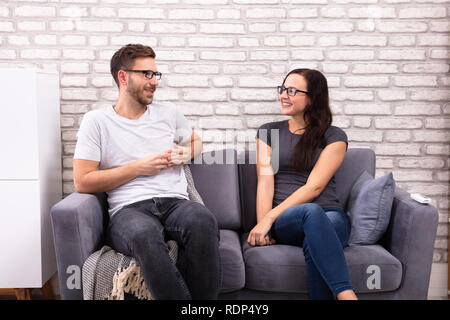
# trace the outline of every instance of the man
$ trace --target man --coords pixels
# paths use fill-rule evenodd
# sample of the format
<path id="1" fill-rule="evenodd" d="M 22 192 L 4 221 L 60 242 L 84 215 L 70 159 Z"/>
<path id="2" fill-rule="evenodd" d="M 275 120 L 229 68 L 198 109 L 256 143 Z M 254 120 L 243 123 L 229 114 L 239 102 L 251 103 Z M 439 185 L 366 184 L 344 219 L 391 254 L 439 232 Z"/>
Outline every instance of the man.
<path id="1" fill-rule="evenodd" d="M 220 267 L 218 246 L 219 236 L 217 222 L 213 214 L 202 205 L 188 200 L 186 179 L 182 165 L 201 152 L 202 143 L 177 107 L 170 103 L 152 102 L 161 76 L 155 64 L 155 54 L 151 47 L 131 43 L 118 50 L 111 59 L 111 73 L 119 89 L 119 99 L 116 105 L 86 113 L 80 126 L 74 158 L 74 183 L 77 191 L 83 193 L 107 192 L 110 218 L 106 236 L 108 245 L 118 251 L 136 258 L 149 291 L 155 299 L 216 299 L 219 291 Z M 184 253 L 182 275 L 171 260 L 166 242 L 169 238 L 175 240 Z"/>

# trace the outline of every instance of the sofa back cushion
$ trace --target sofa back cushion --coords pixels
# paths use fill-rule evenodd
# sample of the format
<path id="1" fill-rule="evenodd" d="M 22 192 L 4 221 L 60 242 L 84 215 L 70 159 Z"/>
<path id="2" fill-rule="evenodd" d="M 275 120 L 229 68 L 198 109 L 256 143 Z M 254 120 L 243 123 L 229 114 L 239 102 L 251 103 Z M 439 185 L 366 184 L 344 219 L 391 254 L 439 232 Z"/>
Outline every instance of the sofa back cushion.
<path id="1" fill-rule="evenodd" d="M 342 164 L 335 174 L 337 195 L 340 203 L 344 205 L 345 210 L 347 209 L 348 201 L 351 190 L 355 182 L 361 174 L 362 172 L 367 171 L 371 176 L 375 176 L 375 164 L 376 160 L 375 153 L 373 150 L 365 148 L 351 148 L 347 150 L 346 155 Z"/>
<path id="2" fill-rule="evenodd" d="M 239 165 L 238 163 L 239 183 L 240 196 L 241 202 L 242 222 L 242 226 L 243 232 L 249 232 L 256 224 L 256 202 L 257 180 L 256 168 L 255 159 L 255 152 L 246 151 L 238 157 L 244 159 Z"/>
<path id="3" fill-rule="evenodd" d="M 343 204 L 346 210 L 349 195 L 354 183 L 363 171 L 367 171 L 374 176 L 375 172 L 375 155 L 374 150 L 362 148 L 349 148 L 341 166 L 335 174 L 337 195 L 339 202 Z M 246 158 L 245 164 L 239 164 L 239 182 L 241 194 L 241 206 L 243 231 L 248 232 L 256 225 L 256 193 L 257 183 L 256 166 L 251 159 L 255 159 L 254 152 L 245 151 L 245 155 L 239 155 Z"/>
<path id="4" fill-rule="evenodd" d="M 238 230 L 241 226 L 241 214 L 238 175 L 236 150 L 229 149 L 202 153 L 189 164 L 196 189 L 200 195 L 205 205 L 216 217 L 220 229 Z"/>

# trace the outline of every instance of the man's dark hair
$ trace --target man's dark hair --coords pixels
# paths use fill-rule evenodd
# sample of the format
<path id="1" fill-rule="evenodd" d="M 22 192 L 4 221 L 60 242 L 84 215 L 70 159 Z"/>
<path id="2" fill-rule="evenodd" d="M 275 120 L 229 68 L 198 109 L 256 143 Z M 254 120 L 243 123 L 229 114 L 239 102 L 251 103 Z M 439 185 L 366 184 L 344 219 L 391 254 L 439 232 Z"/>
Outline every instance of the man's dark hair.
<path id="1" fill-rule="evenodd" d="M 121 48 L 115 53 L 111 59 L 110 64 L 110 71 L 118 87 L 120 88 L 118 78 L 118 70 L 130 69 L 133 65 L 135 59 L 141 57 L 149 57 L 154 59 L 156 55 L 154 51 L 151 47 L 138 44 L 128 44 Z"/>

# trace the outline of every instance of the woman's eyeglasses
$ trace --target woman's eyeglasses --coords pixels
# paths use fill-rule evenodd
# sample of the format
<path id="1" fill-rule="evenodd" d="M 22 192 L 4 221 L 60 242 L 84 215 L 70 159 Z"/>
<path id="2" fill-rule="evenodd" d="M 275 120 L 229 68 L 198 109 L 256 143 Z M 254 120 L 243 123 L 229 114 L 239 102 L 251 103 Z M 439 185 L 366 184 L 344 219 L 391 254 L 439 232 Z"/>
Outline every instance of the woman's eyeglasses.
<path id="1" fill-rule="evenodd" d="M 305 94 L 309 94 L 309 92 L 301 90 L 291 87 L 287 88 L 283 86 L 279 86 L 278 85 L 277 90 L 280 95 L 284 92 L 282 91 L 286 91 L 288 96 L 295 96 L 297 92 L 300 92 Z"/>

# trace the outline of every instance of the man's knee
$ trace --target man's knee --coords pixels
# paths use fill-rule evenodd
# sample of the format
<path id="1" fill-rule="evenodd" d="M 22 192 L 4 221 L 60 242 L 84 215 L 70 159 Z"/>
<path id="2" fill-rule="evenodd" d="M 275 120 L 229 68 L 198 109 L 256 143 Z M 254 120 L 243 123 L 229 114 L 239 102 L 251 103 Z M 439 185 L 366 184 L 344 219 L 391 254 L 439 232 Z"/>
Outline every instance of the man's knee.
<path id="1" fill-rule="evenodd" d="M 186 228 L 192 232 L 199 233 L 209 233 L 218 234 L 218 225 L 217 220 L 213 213 L 208 209 L 202 205 L 197 204 L 190 206 L 189 211 L 186 217 Z"/>

